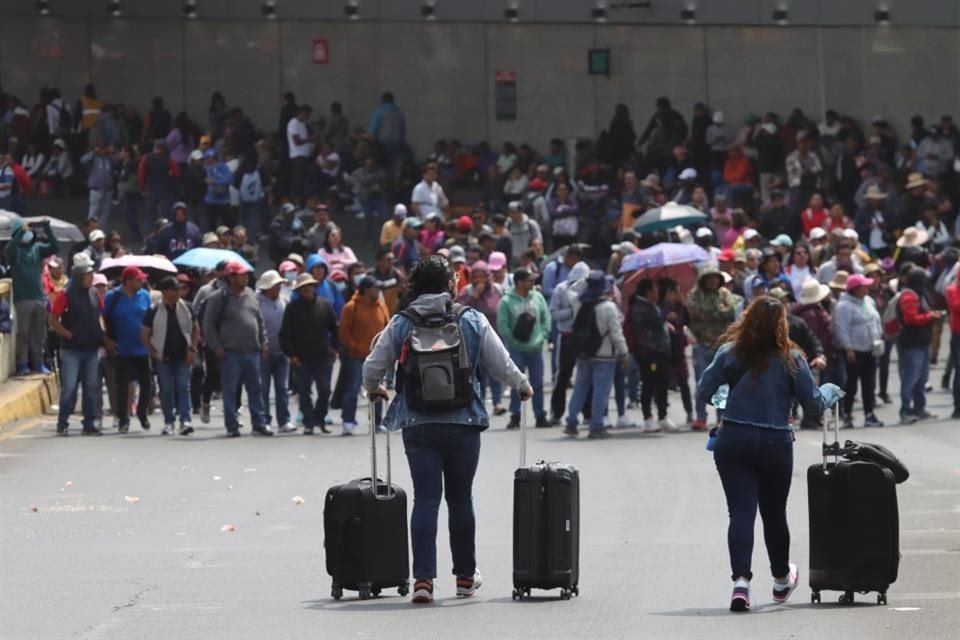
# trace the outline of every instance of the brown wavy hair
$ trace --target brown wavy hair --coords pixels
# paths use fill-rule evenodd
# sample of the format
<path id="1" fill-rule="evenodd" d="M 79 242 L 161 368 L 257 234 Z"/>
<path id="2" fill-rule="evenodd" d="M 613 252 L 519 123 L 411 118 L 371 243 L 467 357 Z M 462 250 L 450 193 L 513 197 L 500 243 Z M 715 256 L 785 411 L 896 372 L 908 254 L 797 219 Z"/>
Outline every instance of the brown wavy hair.
<path id="1" fill-rule="evenodd" d="M 719 343 L 733 342 L 736 359 L 745 364 L 749 363 L 754 377 L 759 375 L 767 369 L 770 353 L 777 353 L 792 374 L 797 368 L 791 352 L 799 348 L 790 340 L 786 307 L 777 299 L 764 295 L 756 298 L 747 308 L 739 320 L 733 323 L 720 338 Z"/>

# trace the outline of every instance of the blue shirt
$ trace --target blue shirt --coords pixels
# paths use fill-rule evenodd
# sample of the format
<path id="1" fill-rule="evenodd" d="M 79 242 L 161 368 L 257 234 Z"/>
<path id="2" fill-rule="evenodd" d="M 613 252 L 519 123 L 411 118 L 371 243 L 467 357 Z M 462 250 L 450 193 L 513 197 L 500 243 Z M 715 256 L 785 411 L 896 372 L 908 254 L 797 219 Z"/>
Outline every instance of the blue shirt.
<path id="1" fill-rule="evenodd" d="M 109 336 L 116 342 L 119 355 L 126 356 L 147 356 L 148 352 L 141 340 L 141 331 L 144 317 L 151 305 L 149 293 L 143 289 L 137 290 L 132 296 L 128 296 L 120 286 L 108 291 L 104 301 L 104 316 Z"/>

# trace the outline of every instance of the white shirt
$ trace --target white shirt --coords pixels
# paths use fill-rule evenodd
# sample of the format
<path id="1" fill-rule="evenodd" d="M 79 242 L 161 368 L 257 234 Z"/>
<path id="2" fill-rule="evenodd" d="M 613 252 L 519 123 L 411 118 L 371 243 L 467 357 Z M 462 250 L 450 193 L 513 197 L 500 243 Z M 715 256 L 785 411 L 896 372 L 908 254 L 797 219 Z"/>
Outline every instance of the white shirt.
<path id="1" fill-rule="evenodd" d="M 436 180 L 431 186 L 424 181 L 422 181 L 414 187 L 410 203 L 419 205 L 419 215 L 421 218 L 431 213 L 442 213 L 441 207 L 446 205 L 447 200 L 442 188 Z"/>
<path id="2" fill-rule="evenodd" d="M 340 171 L 341 161 L 339 154 L 335 152 L 331 152 L 330 154 L 323 156 L 318 156 L 317 163 L 320 168 L 322 173 L 332 178 L 336 178 L 339 174 Z M 333 164 L 332 168 L 328 169 L 325 165 L 332 162 Z"/>
<path id="3" fill-rule="evenodd" d="M 314 146 L 312 142 L 308 141 L 309 133 L 307 126 L 296 117 L 294 117 L 289 122 L 287 126 L 287 136 L 289 148 L 289 158 L 308 157 L 312 154 Z M 303 144 L 296 145 L 294 135 L 305 141 Z"/>

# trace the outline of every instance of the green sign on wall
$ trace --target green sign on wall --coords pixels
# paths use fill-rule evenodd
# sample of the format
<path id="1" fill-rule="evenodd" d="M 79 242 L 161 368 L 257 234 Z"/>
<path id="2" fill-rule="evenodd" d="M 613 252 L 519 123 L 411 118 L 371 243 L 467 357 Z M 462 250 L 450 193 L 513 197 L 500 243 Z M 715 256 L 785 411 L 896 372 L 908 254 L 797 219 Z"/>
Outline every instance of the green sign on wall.
<path id="1" fill-rule="evenodd" d="M 601 49 L 588 49 L 588 73 L 591 75 L 603 75 L 609 77 L 611 65 L 610 52 L 609 48 Z"/>

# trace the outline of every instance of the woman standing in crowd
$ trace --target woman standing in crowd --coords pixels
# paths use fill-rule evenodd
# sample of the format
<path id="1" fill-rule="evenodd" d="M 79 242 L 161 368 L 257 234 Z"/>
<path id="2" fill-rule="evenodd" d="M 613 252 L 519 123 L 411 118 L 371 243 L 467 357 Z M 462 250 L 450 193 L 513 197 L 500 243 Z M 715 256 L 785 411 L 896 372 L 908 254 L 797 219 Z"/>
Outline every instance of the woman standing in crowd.
<path id="1" fill-rule="evenodd" d="M 753 576 L 751 568 L 754 523 L 758 507 L 764 524 L 764 535 L 773 577 L 773 600 L 778 603 L 786 602 L 799 582 L 799 569 L 789 559 L 790 536 L 786 515 L 786 505 L 792 477 L 794 436 L 789 421 L 793 402 L 799 402 L 807 415 L 820 415 L 838 401 L 842 391 L 829 383 L 818 388 L 804 356 L 790 341 L 785 307 L 772 297 L 761 296 L 748 307 L 742 318 L 734 323 L 721 338 L 722 345 L 698 383 L 697 396 L 701 402 L 711 402 L 721 385 L 728 385 L 729 390 L 721 426 L 718 430 L 714 450 L 714 459 L 726 496 L 730 516 L 728 542 L 734 586 L 730 606 L 731 611 L 748 611 L 752 605 L 750 584 Z M 756 401 L 759 396 L 767 400 L 761 403 Z"/>
<path id="2" fill-rule="evenodd" d="M 843 353 L 846 362 L 847 382 L 842 412 L 843 428 L 853 428 L 852 411 L 859 379 L 862 390 L 862 400 L 865 417 L 864 427 L 880 427 L 884 424 L 874 415 L 876 372 L 876 358 L 883 354 L 883 339 L 879 314 L 872 298 L 868 296 L 869 287 L 874 283 L 872 279 L 860 274 L 853 274 L 847 279 L 846 292 L 842 294 L 833 314 L 833 347 Z"/>

